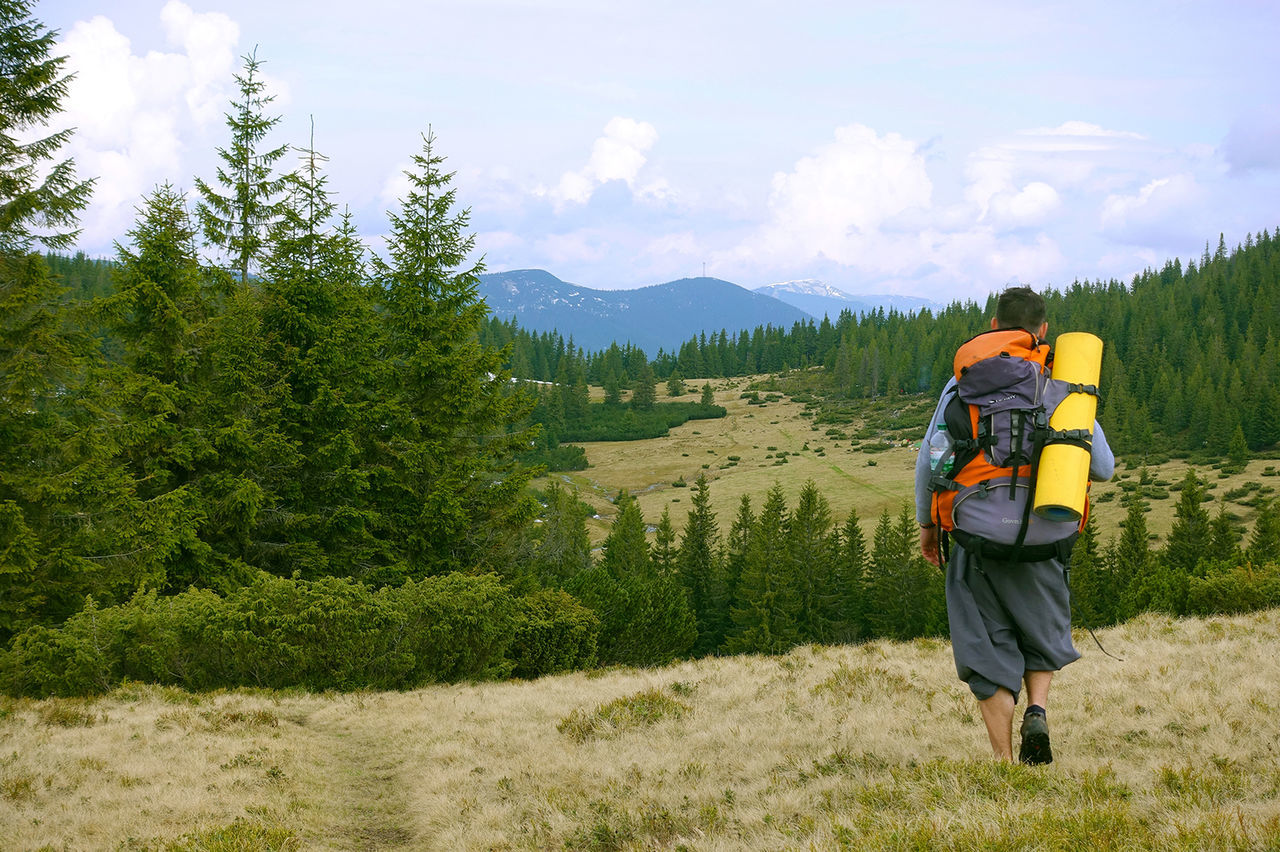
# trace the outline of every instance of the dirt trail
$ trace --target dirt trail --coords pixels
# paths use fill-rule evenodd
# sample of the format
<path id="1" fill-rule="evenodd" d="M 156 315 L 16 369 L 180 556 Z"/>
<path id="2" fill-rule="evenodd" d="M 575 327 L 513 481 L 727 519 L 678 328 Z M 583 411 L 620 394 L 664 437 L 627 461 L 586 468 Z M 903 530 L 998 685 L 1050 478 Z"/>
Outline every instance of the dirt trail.
<path id="1" fill-rule="evenodd" d="M 323 837 L 309 839 L 307 844 L 319 848 L 367 850 L 421 849 L 425 844 L 413 829 L 408 799 L 402 777 L 404 757 L 393 750 L 395 737 L 388 737 L 386 732 L 367 725 L 362 713 L 352 713 L 344 717 L 325 714 L 308 722 L 310 731 L 328 743 L 327 756 L 315 769 L 336 798 L 326 816 L 327 825 Z"/>

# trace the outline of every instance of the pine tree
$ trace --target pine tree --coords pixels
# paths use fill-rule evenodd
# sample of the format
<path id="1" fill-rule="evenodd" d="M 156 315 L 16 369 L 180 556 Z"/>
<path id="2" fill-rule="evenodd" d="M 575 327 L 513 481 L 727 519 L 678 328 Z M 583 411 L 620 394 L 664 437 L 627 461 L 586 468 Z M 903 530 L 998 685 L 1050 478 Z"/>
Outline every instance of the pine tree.
<path id="1" fill-rule="evenodd" d="M 786 544 L 788 519 L 785 498 L 780 485 L 776 484 L 769 491 L 759 517 L 752 529 L 744 566 L 738 586 L 737 603 L 732 611 L 733 627 L 725 642 L 728 653 L 782 653 L 794 646 L 799 640 L 800 599 L 797 595 Z"/>
<path id="2" fill-rule="evenodd" d="M 1205 496 L 1203 484 L 1193 469 L 1189 468 L 1181 484 L 1180 498 L 1175 513 L 1175 518 L 1161 558 L 1168 570 L 1187 576 L 1194 574 L 1198 562 L 1207 554 L 1211 536 L 1209 515 L 1202 506 Z"/>
<path id="3" fill-rule="evenodd" d="M 68 128 L 26 142 L 31 130 L 46 129 L 50 121 L 61 111 L 70 76 L 62 73 L 66 58 L 50 56 L 58 34 L 31 17 L 32 4 L 26 0 L 3 0 L 0 4 L 0 256 L 16 258 L 27 254 L 40 244 L 56 250 L 71 246 L 79 232 L 74 227 L 91 194 L 92 181 L 77 180 L 73 159 L 55 160 L 73 132 Z M 6 281 L 14 281 L 12 271 L 6 275 Z"/>
<path id="4" fill-rule="evenodd" d="M 656 527 L 654 544 L 651 550 L 651 557 L 656 571 L 660 574 L 673 574 L 677 569 L 677 559 L 676 534 L 670 516 L 669 506 L 664 506 L 662 514 Z"/>
<path id="5" fill-rule="evenodd" d="M 329 197 L 322 156 L 311 146 L 303 152 L 302 167 L 286 176 L 286 191 L 277 223 L 271 228 L 259 286 L 266 359 L 273 366 L 281 387 L 277 407 L 268 413 L 295 451 L 292 464 L 271 467 L 267 487 L 278 496 L 278 509 L 266 518 L 263 534 L 275 544 L 263 552 L 263 568 L 282 574 L 357 576 L 394 561 L 394 549 L 379 539 L 382 523 L 370 492 L 378 450 L 378 388 L 386 383 L 386 370 L 379 356 L 380 326 L 365 281 L 365 252 L 347 213 L 334 224 L 336 205 Z"/>
<path id="6" fill-rule="evenodd" d="M 388 259 L 373 258 L 374 277 L 380 282 L 382 316 L 387 335 L 382 355 L 389 363 L 388 405 L 382 413 L 389 434 L 384 477 L 375 482 L 391 527 L 383 533 L 400 544 L 409 575 L 486 567 L 500 568 L 509 562 L 508 551 L 532 515 L 531 501 L 523 494 L 530 474 L 516 467 L 514 453 L 529 446 L 530 433 L 515 427 L 524 420 L 531 405 L 510 389 L 502 352 L 481 347 L 476 336 L 488 309 L 477 293 L 480 264 L 465 265 L 474 248 L 474 237 L 467 233 L 469 211 L 454 212 L 456 195 L 432 134 L 426 135 L 422 152 L 414 156 L 408 191 L 398 211 L 389 215 Z"/>
<path id="7" fill-rule="evenodd" d="M 569 491 L 553 480 L 548 485 L 546 491 L 546 510 L 539 528 L 541 537 L 534 554 L 535 569 L 541 582 L 547 586 L 568 587 L 576 577 L 591 568 L 590 545 L 583 508 L 575 492 Z"/>
<path id="8" fill-rule="evenodd" d="M 1111 545 L 1108 556 L 1111 565 L 1116 593 L 1114 611 L 1110 620 L 1115 622 L 1124 621 L 1147 608 L 1153 596 L 1153 589 L 1155 560 L 1148 543 L 1148 530 L 1144 516 L 1149 507 L 1139 492 L 1135 491 L 1126 498 L 1126 516 L 1122 524 L 1121 534 Z"/>
<path id="9" fill-rule="evenodd" d="M 651 367 L 647 361 L 642 361 L 634 384 L 631 405 L 635 411 L 651 411 L 656 401 L 656 380 Z"/>
<path id="10" fill-rule="evenodd" d="M 798 626 L 802 642 L 827 642 L 831 640 L 838 618 L 832 540 L 832 518 L 828 502 L 818 491 L 815 483 L 809 479 L 801 490 L 788 530 L 788 550 L 795 572 L 800 605 Z"/>
<path id="11" fill-rule="evenodd" d="M 699 475 L 692 493 L 692 508 L 688 513 L 676 561 L 679 577 L 688 594 L 698 626 L 698 637 L 694 647 L 694 654 L 707 654 L 719 646 L 727 629 L 727 612 L 720 611 L 716 604 L 725 597 L 717 591 L 722 582 L 718 543 L 718 528 L 715 515 L 710 506 L 710 488 L 705 476 Z"/>
<path id="12" fill-rule="evenodd" d="M 713 390 L 709 382 L 703 384 L 701 391 L 700 404 L 706 406 L 713 405 L 715 404 Z"/>
<path id="13" fill-rule="evenodd" d="M 1271 498 L 1259 506 L 1255 523 L 1246 552 L 1247 559 L 1256 567 L 1269 563 L 1280 563 L 1280 499 Z"/>
<path id="14" fill-rule="evenodd" d="M 262 145 L 281 117 L 267 115 L 265 111 L 275 99 L 266 93 L 266 84 L 260 75 L 261 61 L 256 58 L 256 50 L 243 57 L 243 73 L 235 75 L 239 95 L 225 119 L 232 136 L 229 147 L 216 149 L 222 163 L 216 170 L 216 187 L 199 178 L 194 181 L 202 200 L 197 209 L 199 221 L 208 243 L 225 251 L 231 269 L 243 287 L 264 251 L 268 230 L 281 214 L 281 196 L 287 185 L 287 178 L 274 172 L 275 164 L 288 153 L 288 144 L 265 149 Z"/>
<path id="15" fill-rule="evenodd" d="M 675 370 L 669 376 L 666 387 L 668 396 L 673 398 L 683 396 L 686 392 L 685 384 L 679 371 Z"/>
<path id="16" fill-rule="evenodd" d="M 867 557 L 865 537 L 861 529 L 856 509 L 851 509 L 839 537 L 839 544 L 833 571 L 833 581 L 836 599 L 835 604 L 837 615 L 833 638 L 837 641 L 850 642 L 864 635 L 864 602 L 867 568 Z"/>
<path id="17" fill-rule="evenodd" d="M 618 512 L 604 545 L 601 563 L 574 579 L 569 590 L 600 616 L 599 658 L 601 662 L 631 665 L 657 665 L 666 663 L 689 652 L 697 636 L 696 622 L 684 591 L 674 577 L 659 575 L 653 568 L 645 538 L 645 525 L 638 504 L 625 491 L 617 498 Z"/>

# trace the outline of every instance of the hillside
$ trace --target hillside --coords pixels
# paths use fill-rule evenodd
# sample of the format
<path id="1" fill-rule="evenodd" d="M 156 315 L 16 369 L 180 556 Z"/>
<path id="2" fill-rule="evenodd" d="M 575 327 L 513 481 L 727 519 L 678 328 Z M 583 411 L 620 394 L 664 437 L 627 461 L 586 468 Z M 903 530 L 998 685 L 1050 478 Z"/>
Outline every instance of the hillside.
<path id="1" fill-rule="evenodd" d="M 1238 617 L 1180 621 L 1149 615 L 1099 634 L 1104 645 L 1124 661 L 1102 655 L 1083 633 L 1075 637 L 1084 657 L 1056 680 L 1050 714 L 1057 762 L 1045 768 L 993 764 L 972 698 L 955 678 L 948 645 L 941 641 L 800 647 L 786 655 L 707 659 L 664 668 L 566 675 L 536 681 L 429 687 L 408 692 L 331 695 L 249 692 L 200 694 L 132 685 L 94 701 L 0 699 L 1 832 L 7 848 L 146 849 L 691 849 L 1264 849 L 1280 845 L 1280 719 L 1269 697 L 1280 690 L 1280 611 Z"/>
<path id="2" fill-rule="evenodd" d="M 519 270 L 481 275 L 479 292 L 494 316 L 505 320 L 514 317 L 520 326 L 533 332 L 556 331 L 588 351 L 606 349 L 611 343 L 632 344 L 653 357 L 662 349 L 672 352 L 691 336 L 726 329 L 734 332 L 762 325 L 787 327 L 810 318 L 804 312 L 788 304 L 719 279 L 702 277 L 685 279 L 633 290 L 598 290 L 565 282 L 542 270 Z"/>

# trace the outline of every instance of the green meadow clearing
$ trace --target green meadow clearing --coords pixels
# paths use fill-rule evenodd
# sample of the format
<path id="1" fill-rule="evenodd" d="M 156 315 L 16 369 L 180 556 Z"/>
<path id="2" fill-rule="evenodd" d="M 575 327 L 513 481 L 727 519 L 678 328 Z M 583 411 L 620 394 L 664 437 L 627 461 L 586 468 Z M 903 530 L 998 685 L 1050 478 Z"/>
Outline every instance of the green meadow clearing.
<path id="1" fill-rule="evenodd" d="M 780 483 L 792 504 L 807 480 L 813 480 L 840 522 L 855 509 L 868 535 L 884 511 L 895 517 L 904 502 L 912 502 L 914 467 L 919 440 L 936 400 L 919 395 L 879 400 L 869 426 L 865 416 L 838 430 L 850 434 L 866 428 L 877 436 L 860 440 L 829 438 L 827 425 L 815 425 L 805 405 L 780 394 L 758 393 L 763 403 L 755 406 L 742 396 L 763 377 L 711 380 L 716 403 L 729 411 L 724 419 L 692 421 L 674 429 L 665 437 L 638 441 L 583 443 L 590 466 L 584 471 L 554 474 L 596 509 L 598 517 L 588 522 L 593 541 L 604 539 L 614 512 L 611 500 L 622 488 L 636 496 L 646 519 L 653 525 L 666 507 L 677 530 L 682 528 L 689 505 L 688 488 L 700 474 L 709 479 L 712 504 L 723 532 L 727 532 L 742 495 L 750 496 L 756 510 L 773 484 Z M 1276 460 L 1254 459 L 1240 472 L 1225 474 L 1211 468 L 1196 467 L 1215 501 L 1225 501 L 1229 512 L 1247 529 L 1256 514 L 1251 502 L 1259 496 L 1273 495 L 1280 484 Z M 1174 460 L 1148 468 L 1150 511 L 1146 519 L 1155 547 L 1172 526 L 1177 496 L 1170 488 L 1182 480 L 1189 464 Z M 1122 484 L 1138 480 L 1143 472 L 1120 458 L 1115 481 L 1092 484 L 1093 511 L 1102 543 L 1117 535 L 1125 513 L 1120 501 Z M 700 387 L 704 380 L 688 380 L 689 387 Z M 601 399 L 604 392 L 596 388 L 592 398 Z"/>

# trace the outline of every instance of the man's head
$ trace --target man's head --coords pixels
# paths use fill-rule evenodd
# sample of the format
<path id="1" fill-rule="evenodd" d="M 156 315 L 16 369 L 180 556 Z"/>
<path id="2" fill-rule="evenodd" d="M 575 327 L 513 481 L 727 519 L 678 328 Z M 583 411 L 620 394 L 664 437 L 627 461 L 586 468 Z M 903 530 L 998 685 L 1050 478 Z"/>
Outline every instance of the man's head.
<path id="1" fill-rule="evenodd" d="M 1001 293 L 997 302 L 996 315 L 992 321 L 992 329 L 1024 329 L 1040 338 L 1047 334 L 1046 305 L 1044 298 L 1028 287 L 1011 287 Z"/>

